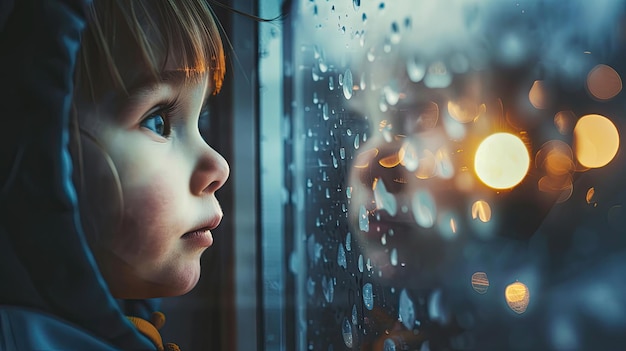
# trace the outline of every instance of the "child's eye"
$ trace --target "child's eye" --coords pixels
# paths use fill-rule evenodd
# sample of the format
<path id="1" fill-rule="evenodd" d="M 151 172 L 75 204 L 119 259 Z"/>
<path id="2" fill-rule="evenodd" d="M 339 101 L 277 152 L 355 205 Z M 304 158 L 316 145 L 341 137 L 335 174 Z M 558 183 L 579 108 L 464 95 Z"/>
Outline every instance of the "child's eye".
<path id="1" fill-rule="evenodd" d="M 144 127 L 161 136 L 165 137 L 169 136 L 170 131 L 169 124 L 167 118 L 163 117 L 162 112 L 158 112 L 153 114 L 141 121 L 140 126 Z"/>

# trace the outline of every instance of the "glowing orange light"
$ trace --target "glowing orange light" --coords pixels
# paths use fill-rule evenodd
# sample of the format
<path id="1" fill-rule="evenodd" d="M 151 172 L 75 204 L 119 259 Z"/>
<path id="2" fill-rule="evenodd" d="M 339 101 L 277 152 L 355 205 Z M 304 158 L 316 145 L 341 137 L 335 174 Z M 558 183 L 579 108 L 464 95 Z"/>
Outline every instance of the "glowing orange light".
<path id="1" fill-rule="evenodd" d="M 594 197 L 595 195 L 595 189 L 596 188 L 592 187 L 590 188 L 589 188 L 586 194 L 586 202 L 589 204 L 594 206 L 595 207 L 597 206 L 597 202 Z"/>
<path id="2" fill-rule="evenodd" d="M 378 149 L 374 148 L 369 150 L 368 150 L 361 153 L 355 158 L 353 165 L 353 167 L 358 168 L 367 168 L 369 165 L 371 160 L 377 156 L 379 152 Z"/>
<path id="3" fill-rule="evenodd" d="M 483 222 L 489 222 L 491 219 L 491 210 L 490 206 L 487 202 L 482 200 L 477 200 L 472 206 L 472 218 L 475 219 L 479 218 L 478 219 Z"/>
<path id="4" fill-rule="evenodd" d="M 480 105 L 468 98 L 462 98 L 456 101 L 449 101 L 447 106 L 450 116 L 460 123 L 466 123 L 471 122 L 478 118 L 480 114 L 485 112 L 486 106 L 483 104 Z"/>
<path id="5" fill-rule="evenodd" d="M 597 168 L 602 167 L 609 163 L 617 153 L 619 146 L 619 134 L 617 128 L 608 118 L 595 114 L 580 117 L 574 129 L 574 147 L 577 160 L 584 166 L 590 168 Z"/>
<path id="6" fill-rule="evenodd" d="M 621 78 L 617 72 L 611 67 L 606 65 L 601 64 L 594 67 L 589 73 L 587 77 L 587 87 L 590 94 L 594 97 L 600 100 L 607 100 L 613 98 L 622 91 L 622 83 Z"/>
<path id="7" fill-rule="evenodd" d="M 397 152 L 390 155 L 379 160 L 379 164 L 383 167 L 388 168 L 392 168 L 396 166 L 402 162 L 404 157 L 404 153 L 403 149 L 399 149 L 401 150 Z"/>
<path id="8" fill-rule="evenodd" d="M 529 99 L 531 103 L 535 108 L 540 109 L 544 109 L 548 107 L 549 103 L 549 97 L 548 90 L 544 82 L 540 80 L 536 80 L 533 84 L 529 92 Z"/>
<path id="9" fill-rule="evenodd" d="M 471 282 L 473 288 L 477 293 L 481 294 L 485 294 L 487 291 L 489 287 L 489 281 L 487 276 L 486 273 L 482 272 L 477 272 L 472 275 Z"/>
<path id="10" fill-rule="evenodd" d="M 516 313 L 521 314 L 525 312 L 528 306 L 530 297 L 530 293 L 528 287 L 524 284 L 520 282 L 514 282 L 506 287 L 505 291 L 505 295 L 506 301 L 509 307 Z"/>
<path id="11" fill-rule="evenodd" d="M 475 154 L 474 165 L 475 171 L 479 179 L 488 186 L 495 189 L 506 189 L 514 187 L 522 181 L 528 171 L 530 163 L 530 157 L 527 149 L 522 140 L 517 136 L 507 133 L 495 133 L 484 139 L 479 146 Z"/>
<path id="12" fill-rule="evenodd" d="M 555 115 L 554 119 L 554 123 L 558 130 L 560 134 L 565 135 L 570 134 L 573 130 L 574 126 L 575 116 L 572 111 L 560 111 Z"/>
<path id="13" fill-rule="evenodd" d="M 457 228 L 456 221 L 455 222 L 454 218 L 450 218 L 449 225 L 450 223 L 450 228 L 452 232 L 452 233 L 456 233 L 457 232 Z"/>

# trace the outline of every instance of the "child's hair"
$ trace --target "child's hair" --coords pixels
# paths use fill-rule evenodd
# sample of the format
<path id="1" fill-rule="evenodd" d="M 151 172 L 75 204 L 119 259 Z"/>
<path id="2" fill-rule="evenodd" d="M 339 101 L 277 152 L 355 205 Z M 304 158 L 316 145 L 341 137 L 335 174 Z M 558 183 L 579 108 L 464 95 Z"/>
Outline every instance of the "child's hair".
<path id="1" fill-rule="evenodd" d="M 113 90 L 120 92 L 127 92 L 129 78 L 119 71 L 120 63 L 130 60 L 136 60 L 138 70 L 146 71 L 155 82 L 159 80 L 168 60 L 175 60 L 178 69 L 186 71 L 190 78 L 209 72 L 211 86 L 215 94 L 220 90 L 225 73 L 225 57 L 219 30 L 214 14 L 205 0 L 94 0 L 88 11 L 88 26 L 83 35 L 75 72 L 75 90 L 82 101 L 92 103 L 99 101 L 102 95 Z"/>

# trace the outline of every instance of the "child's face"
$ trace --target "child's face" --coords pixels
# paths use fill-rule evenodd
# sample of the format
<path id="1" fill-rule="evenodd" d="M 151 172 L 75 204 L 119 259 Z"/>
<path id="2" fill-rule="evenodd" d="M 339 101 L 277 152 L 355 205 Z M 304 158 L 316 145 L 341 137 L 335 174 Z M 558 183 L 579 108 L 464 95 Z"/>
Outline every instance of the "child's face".
<path id="1" fill-rule="evenodd" d="M 223 157 L 205 143 L 198 130 L 198 121 L 202 106 L 210 90 L 207 73 L 197 80 L 185 79 L 185 72 L 172 70 L 165 74 L 166 79 L 157 84 L 139 85 L 133 87 L 130 98 L 115 96 L 80 112 L 81 127 L 96 137 L 112 160 L 122 188 L 123 210 L 116 206 L 120 199 L 114 190 L 113 173 L 103 166 L 103 156 L 93 147 L 86 147 L 84 156 L 87 199 L 101 209 L 95 223 L 108 229 L 92 245 L 99 266 L 114 296 L 118 298 L 149 298 L 184 294 L 194 287 L 200 275 L 200 257 L 203 251 L 211 245 L 213 240 L 210 231 L 218 225 L 223 213 L 214 194 L 225 182 L 229 174 L 229 167 Z"/>

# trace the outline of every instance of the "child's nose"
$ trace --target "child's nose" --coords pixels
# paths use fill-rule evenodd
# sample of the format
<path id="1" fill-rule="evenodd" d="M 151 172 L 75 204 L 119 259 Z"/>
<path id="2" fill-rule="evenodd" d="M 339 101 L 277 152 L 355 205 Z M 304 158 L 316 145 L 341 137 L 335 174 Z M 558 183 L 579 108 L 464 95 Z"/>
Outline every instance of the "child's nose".
<path id="1" fill-rule="evenodd" d="M 194 195 L 212 194 L 223 186 L 229 176 L 230 171 L 229 166 L 225 159 L 216 151 L 206 144 L 201 147 L 200 148 L 198 160 L 191 179 L 191 190 Z"/>

